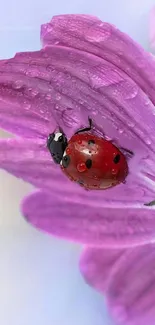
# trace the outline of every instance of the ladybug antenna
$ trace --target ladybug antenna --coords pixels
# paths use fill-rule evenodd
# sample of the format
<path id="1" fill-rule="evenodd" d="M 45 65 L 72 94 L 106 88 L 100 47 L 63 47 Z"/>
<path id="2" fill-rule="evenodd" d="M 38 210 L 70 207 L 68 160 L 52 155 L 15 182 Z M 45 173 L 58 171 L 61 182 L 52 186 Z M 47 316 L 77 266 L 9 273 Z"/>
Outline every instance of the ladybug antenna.
<path id="1" fill-rule="evenodd" d="M 63 129 L 59 126 L 59 129 L 60 133 L 64 134 L 64 133 Z"/>

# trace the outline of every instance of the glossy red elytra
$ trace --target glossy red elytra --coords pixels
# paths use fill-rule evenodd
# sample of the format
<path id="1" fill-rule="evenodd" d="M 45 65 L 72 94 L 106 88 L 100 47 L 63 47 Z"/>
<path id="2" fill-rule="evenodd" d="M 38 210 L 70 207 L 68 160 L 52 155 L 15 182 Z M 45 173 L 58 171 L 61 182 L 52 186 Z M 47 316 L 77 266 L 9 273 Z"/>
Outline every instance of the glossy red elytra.
<path id="1" fill-rule="evenodd" d="M 92 121 L 89 117 L 89 127 L 82 129 L 78 130 L 68 141 L 65 135 L 61 129 L 60 132 L 50 134 L 47 141 L 47 146 L 55 163 L 60 164 L 63 171 L 70 179 L 78 183 L 86 189 L 107 189 L 116 185 L 124 182 L 128 174 L 128 167 L 127 160 L 122 151 L 126 151 L 132 155 L 131 151 L 125 149 L 121 150 L 110 141 L 95 135 L 91 133 L 92 125 Z"/>

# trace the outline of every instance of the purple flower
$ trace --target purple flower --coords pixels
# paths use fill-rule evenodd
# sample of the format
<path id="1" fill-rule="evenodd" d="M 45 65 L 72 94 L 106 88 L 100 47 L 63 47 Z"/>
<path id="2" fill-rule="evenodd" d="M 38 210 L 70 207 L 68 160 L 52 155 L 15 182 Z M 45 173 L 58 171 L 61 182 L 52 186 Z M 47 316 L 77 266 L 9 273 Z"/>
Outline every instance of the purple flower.
<path id="1" fill-rule="evenodd" d="M 143 205 L 155 199 L 155 166 L 154 162 L 155 150 L 155 62 L 152 56 L 146 52 L 127 36 L 111 25 L 91 16 L 80 15 L 55 16 L 50 23 L 42 26 L 41 35 L 44 48 L 40 51 L 16 54 L 14 58 L 0 62 L 0 126 L 19 137 L 1 140 L 0 145 L 0 167 L 41 189 L 25 199 L 22 205 L 22 211 L 27 220 L 40 229 L 52 234 L 87 244 L 105 247 L 122 246 L 131 246 L 149 242 L 155 238 L 155 209 Z M 46 147 L 47 136 L 58 125 L 64 130 L 69 138 L 77 128 L 87 124 L 88 114 L 93 120 L 96 132 L 103 134 L 112 139 L 120 146 L 133 151 L 134 155 L 129 162 L 129 174 L 126 183 L 104 191 L 85 191 L 65 177 L 58 166 L 54 164 Z"/>
<path id="2" fill-rule="evenodd" d="M 155 305 L 154 307 L 155 299 L 155 245 L 149 243 L 148 245 L 131 248 L 125 250 L 109 249 L 104 249 L 86 248 L 81 258 L 80 267 L 86 281 L 102 293 L 104 293 L 110 314 L 116 325 L 147 325 L 145 324 L 153 325 L 155 318 Z"/>

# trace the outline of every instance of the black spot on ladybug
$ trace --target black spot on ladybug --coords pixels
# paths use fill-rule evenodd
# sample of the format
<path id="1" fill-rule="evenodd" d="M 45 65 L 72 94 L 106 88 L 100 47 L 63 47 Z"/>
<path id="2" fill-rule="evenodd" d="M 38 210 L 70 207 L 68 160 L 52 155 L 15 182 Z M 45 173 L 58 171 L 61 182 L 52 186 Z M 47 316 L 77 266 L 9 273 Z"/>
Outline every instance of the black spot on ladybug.
<path id="1" fill-rule="evenodd" d="M 117 154 L 113 160 L 113 161 L 116 165 L 120 160 L 121 156 L 120 158 L 120 154 Z"/>
<path id="2" fill-rule="evenodd" d="M 87 168 L 90 169 L 92 166 L 92 161 L 93 160 L 89 159 L 85 162 Z"/>
<path id="3" fill-rule="evenodd" d="M 88 144 L 91 145 L 95 144 L 95 141 L 92 139 L 88 141 Z"/>
<path id="4" fill-rule="evenodd" d="M 65 169 L 66 168 L 69 166 L 70 161 L 70 157 L 71 156 L 67 155 L 63 157 L 62 161 L 62 165 Z"/>

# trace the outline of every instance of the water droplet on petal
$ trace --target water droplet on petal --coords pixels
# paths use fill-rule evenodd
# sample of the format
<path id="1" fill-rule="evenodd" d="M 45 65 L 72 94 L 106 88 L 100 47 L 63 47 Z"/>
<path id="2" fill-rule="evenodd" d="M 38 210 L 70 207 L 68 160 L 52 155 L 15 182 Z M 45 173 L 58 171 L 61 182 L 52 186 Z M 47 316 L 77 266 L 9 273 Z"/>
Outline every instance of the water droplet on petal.
<path id="1" fill-rule="evenodd" d="M 126 99 L 132 99 L 136 97 L 138 93 L 138 88 L 137 87 L 133 88 L 133 89 L 129 91 L 128 96 L 127 94 Z"/>
<path id="2" fill-rule="evenodd" d="M 150 139 L 146 139 L 145 141 L 147 145 L 151 145 L 151 143 L 152 143 Z"/>
<path id="3" fill-rule="evenodd" d="M 51 65 L 47 65 L 46 69 L 48 72 L 52 72 L 54 69 L 55 68 Z"/>
<path id="4" fill-rule="evenodd" d="M 56 100 L 60 100 L 61 98 L 60 92 L 59 94 L 58 92 L 55 96 Z"/>
<path id="5" fill-rule="evenodd" d="M 124 131 L 123 129 L 119 129 L 118 131 L 121 135 L 122 133 L 123 135 Z"/>
<path id="6" fill-rule="evenodd" d="M 13 89 L 14 88 L 15 89 L 19 89 L 23 86 L 23 82 L 20 80 L 18 80 L 16 81 L 12 84 Z"/>
<path id="7" fill-rule="evenodd" d="M 55 110 L 58 111 L 59 109 L 59 105 L 57 103 L 55 106 Z"/>
<path id="8" fill-rule="evenodd" d="M 37 90 L 33 90 L 32 88 L 31 95 L 33 97 L 34 97 L 38 95 L 38 91 Z"/>
<path id="9" fill-rule="evenodd" d="M 128 122 L 128 126 L 132 128 L 136 127 L 135 126 L 135 123 L 133 122 Z"/>
<path id="10" fill-rule="evenodd" d="M 29 110 L 31 107 L 31 105 L 26 103 L 24 105 L 24 109 L 27 110 Z"/>
<path id="11" fill-rule="evenodd" d="M 150 99 L 147 97 L 146 96 L 145 103 L 146 106 L 150 104 Z"/>
<path id="12" fill-rule="evenodd" d="M 98 114 L 97 110 L 95 111 L 96 110 L 92 111 L 92 115 L 96 116 Z"/>
<path id="13" fill-rule="evenodd" d="M 52 97 L 50 93 L 48 93 L 47 95 L 46 93 L 45 99 L 50 100 L 51 100 Z"/>
<path id="14" fill-rule="evenodd" d="M 31 61 L 30 64 L 30 66 L 32 69 L 37 67 L 37 63 L 35 61 Z"/>

